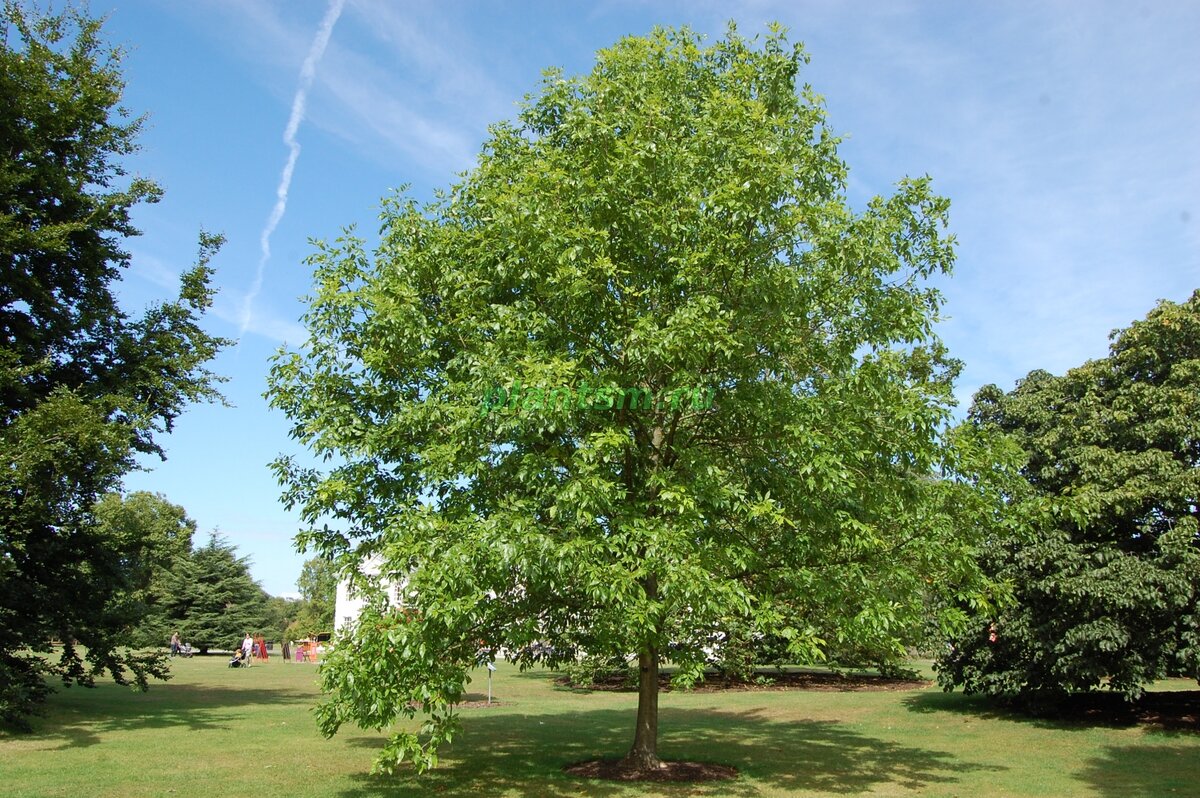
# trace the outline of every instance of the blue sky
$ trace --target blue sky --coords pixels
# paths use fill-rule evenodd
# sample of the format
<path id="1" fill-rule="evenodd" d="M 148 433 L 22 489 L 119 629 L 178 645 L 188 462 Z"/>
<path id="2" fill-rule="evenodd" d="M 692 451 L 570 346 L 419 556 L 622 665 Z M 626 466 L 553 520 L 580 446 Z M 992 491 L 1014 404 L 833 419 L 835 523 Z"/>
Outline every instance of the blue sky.
<path id="1" fill-rule="evenodd" d="M 347 0 L 335 18 L 327 2 L 91 2 L 92 12 L 109 15 L 108 37 L 127 46 L 125 106 L 151 116 L 130 170 L 160 181 L 166 197 L 135 214 L 144 234 L 128 244 L 134 260 L 120 290 L 130 312 L 171 294 L 180 271 L 192 262 L 199 228 L 225 233 L 229 241 L 215 262 L 220 295 L 208 328 L 241 341 L 216 362 L 232 406 L 190 409 L 166 443 L 169 460 L 126 478 L 126 490 L 157 490 L 186 508 L 205 534 L 216 528 L 252 560 L 252 572 L 271 594 L 291 594 L 304 557 L 291 546 L 299 521 L 281 507 L 268 462 L 281 452 L 294 452 L 287 421 L 262 400 L 269 356 L 284 343 L 299 345 L 310 238 L 335 238 L 345 225 L 374 236 L 379 199 L 401 184 L 423 199 L 470 167 L 490 122 L 515 115 L 515 102 L 538 85 L 541 69 L 558 65 L 573 74 L 589 70 L 596 50 L 657 25 L 688 25 L 717 39 L 732 18 L 743 35 L 761 34 L 772 19 L 784 23 L 813 57 L 802 78 L 826 97 L 832 128 L 847 137 L 841 152 L 851 169 L 850 197 L 857 205 L 907 175 L 931 174 L 936 190 L 952 199 L 952 227 L 960 242 L 955 276 L 944 284 L 947 320 L 939 328 L 952 353 L 967 364 L 957 390 L 964 405 L 979 386 L 993 381 L 1006 388 L 1034 367 L 1060 372 L 1106 352 L 1108 332 L 1144 315 L 1160 297 L 1182 301 L 1200 281 L 1200 3 L 1039 3 L 777 2 L 423 3 Z M 298 148 L 278 225 L 269 227 L 289 155 L 289 119 Z M 311 82 L 298 109 L 306 61 Z M 269 258 L 260 245 L 269 231 Z"/>

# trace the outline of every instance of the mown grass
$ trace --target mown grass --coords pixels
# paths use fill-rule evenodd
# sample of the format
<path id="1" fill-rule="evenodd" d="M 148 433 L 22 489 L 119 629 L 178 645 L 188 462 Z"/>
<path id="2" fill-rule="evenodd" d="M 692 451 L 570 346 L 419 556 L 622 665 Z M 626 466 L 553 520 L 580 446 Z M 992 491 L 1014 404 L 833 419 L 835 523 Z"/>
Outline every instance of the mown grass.
<path id="1" fill-rule="evenodd" d="M 661 697 L 660 746 L 663 757 L 727 763 L 742 771 L 737 781 L 692 785 L 619 785 L 567 777 L 561 766 L 585 758 L 622 755 L 631 736 L 637 697 L 630 693 L 584 692 L 558 687 L 545 672 L 521 673 L 501 662 L 493 685 L 499 706 L 463 709 L 463 734 L 445 750 L 440 769 L 419 778 L 407 772 L 388 778 L 367 775 L 381 736 L 348 728 L 330 741 L 319 736 L 310 711 L 318 697 L 313 666 L 275 661 L 247 670 L 228 670 L 222 657 L 176 660 L 173 680 L 142 694 L 107 684 L 90 691 L 76 688 L 58 692 L 30 735 L 0 734 L 0 793 L 9 796 L 290 796 L 548 796 L 719 795 L 742 796 L 1096 796 L 1128 798 L 1197 794 L 1200 783 L 1200 733 L 1033 720 L 996 713 L 979 700 L 937 691 L 667 693 Z M 487 683 L 481 673 L 471 699 L 482 699 Z M 1161 686 L 1194 690 L 1192 681 Z"/>

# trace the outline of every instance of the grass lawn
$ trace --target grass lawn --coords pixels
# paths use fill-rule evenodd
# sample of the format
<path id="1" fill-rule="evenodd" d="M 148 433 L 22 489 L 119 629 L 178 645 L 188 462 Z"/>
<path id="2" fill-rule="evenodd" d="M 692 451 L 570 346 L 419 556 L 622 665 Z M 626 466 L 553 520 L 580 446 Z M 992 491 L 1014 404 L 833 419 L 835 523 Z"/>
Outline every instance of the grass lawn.
<path id="1" fill-rule="evenodd" d="M 742 771 L 737 781 L 690 785 L 620 785 L 576 779 L 561 773 L 562 765 L 585 758 L 622 755 L 631 738 L 636 704 L 634 693 L 580 692 L 557 687 L 546 672 L 521 673 L 501 662 L 493 684 L 499 707 L 463 709 L 463 734 L 444 751 L 441 767 L 419 780 L 406 772 L 391 778 L 367 776 L 380 736 L 348 728 L 331 740 L 321 739 L 309 710 L 317 699 L 313 666 L 272 661 L 248 670 L 228 670 L 225 656 L 174 661 L 175 679 L 141 694 L 107 683 L 93 690 L 73 688 L 56 693 L 32 735 L 0 735 L 0 794 L 7 796 L 254 796 L 531 796 L 720 795 L 743 796 L 1107 796 L 1123 798 L 1200 794 L 1200 733 L 1026 720 L 996 715 L 979 701 L 938 691 L 665 693 L 661 698 L 660 753 L 666 758 L 724 762 Z M 481 672 L 471 699 L 481 699 L 487 683 Z M 1195 682 L 1179 681 L 1159 688 L 1195 689 Z"/>

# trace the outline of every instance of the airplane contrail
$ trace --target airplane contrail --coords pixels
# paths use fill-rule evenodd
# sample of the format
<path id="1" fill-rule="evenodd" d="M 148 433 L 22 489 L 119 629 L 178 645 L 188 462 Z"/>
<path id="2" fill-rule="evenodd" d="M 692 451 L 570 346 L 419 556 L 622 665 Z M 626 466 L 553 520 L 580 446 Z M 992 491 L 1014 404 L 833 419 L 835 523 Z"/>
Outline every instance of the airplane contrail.
<path id="1" fill-rule="evenodd" d="M 290 185 L 301 147 L 296 139 L 297 132 L 305 114 L 308 93 L 314 78 L 317 65 L 323 55 L 335 25 L 344 7 L 345 0 L 331 0 L 301 68 L 299 82 L 283 137 L 289 152 L 276 192 L 276 201 L 260 236 L 260 255 L 254 281 L 244 300 L 238 337 L 239 341 L 245 333 L 252 319 L 252 306 L 263 285 L 266 265 L 270 257 L 270 239 L 286 210 Z"/>

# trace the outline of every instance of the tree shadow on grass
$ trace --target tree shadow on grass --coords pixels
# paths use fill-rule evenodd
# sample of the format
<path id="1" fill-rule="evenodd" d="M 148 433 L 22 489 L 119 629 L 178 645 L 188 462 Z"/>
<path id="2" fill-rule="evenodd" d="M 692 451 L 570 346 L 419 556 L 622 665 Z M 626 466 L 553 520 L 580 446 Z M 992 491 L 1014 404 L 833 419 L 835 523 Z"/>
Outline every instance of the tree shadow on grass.
<path id="1" fill-rule="evenodd" d="M 1087 783 L 1097 794 L 1106 798 L 1157 798 L 1170 795 L 1195 795 L 1200 784 L 1200 750 L 1196 746 L 1178 745 L 1157 745 L 1135 746 L 1108 746 L 1097 756 L 1087 761 L 1085 769 L 1075 777 Z"/>
<path id="2" fill-rule="evenodd" d="M 229 729 L 229 721 L 252 713 L 264 704 L 293 704 L 307 708 L 313 704 L 314 698 L 311 693 L 284 688 L 229 684 L 217 686 L 169 683 L 165 685 L 154 685 L 145 693 L 111 683 L 99 683 L 93 688 L 58 688 L 50 703 L 47 716 L 33 719 L 34 732 L 19 735 L 24 740 L 58 742 L 56 748 L 87 747 L 102 742 L 103 735 L 113 732 L 181 727 L 194 731 Z"/>
<path id="3" fill-rule="evenodd" d="M 853 795 L 886 784 L 917 792 L 932 784 L 957 783 L 963 773 L 1002 769 L 968 761 L 948 752 L 882 740 L 858 733 L 837 722 L 812 720 L 778 721 L 758 710 L 739 712 L 664 707 L 660 720 L 660 754 L 664 759 L 697 761 L 733 765 L 741 774 L 736 780 L 693 784 L 643 783 L 632 785 L 570 777 L 561 770 L 565 765 L 586 759 L 620 757 L 629 748 L 634 716 L 626 709 L 598 710 L 542 715 L 477 713 L 463 718 L 463 731 L 454 746 L 442 749 L 443 763 L 439 768 L 419 777 L 402 768 L 394 777 L 358 775 L 356 788 L 341 793 L 342 798 L 368 798 L 419 793 L 452 796 L 489 795 L 503 792 L 531 796 L 613 795 L 627 791 L 656 795 L 704 793 L 737 796 L 756 795 L 763 786 L 788 793 L 809 792 L 822 795 Z M 347 742 L 373 750 L 381 745 L 379 737 L 354 737 Z"/>
<path id="4" fill-rule="evenodd" d="M 1136 703 L 1128 703 L 1119 694 L 1104 692 L 1078 694 L 1051 708 L 1045 708 L 1035 713 L 982 696 L 969 696 L 958 693 L 928 691 L 911 695 L 903 699 L 903 704 L 911 711 L 922 713 L 946 712 L 986 719 L 1023 723 L 1061 731 L 1084 730 L 1097 727 L 1124 728 L 1139 726 L 1161 735 L 1188 735 L 1200 732 L 1200 691 L 1176 691 L 1148 692 Z"/>

